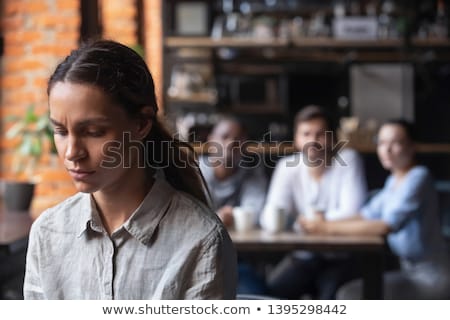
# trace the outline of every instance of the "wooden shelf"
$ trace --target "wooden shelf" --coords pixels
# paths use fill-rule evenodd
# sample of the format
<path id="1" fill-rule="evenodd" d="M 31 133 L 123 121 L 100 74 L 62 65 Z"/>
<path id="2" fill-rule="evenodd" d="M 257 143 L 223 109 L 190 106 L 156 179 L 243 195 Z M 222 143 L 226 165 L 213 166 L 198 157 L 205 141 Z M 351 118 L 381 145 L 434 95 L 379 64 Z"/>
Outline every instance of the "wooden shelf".
<path id="1" fill-rule="evenodd" d="M 165 46 L 169 48 L 181 48 L 185 47 L 198 48 L 212 48 L 229 47 L 238 48 L 273 47 L 287 47 L 291 45 L 301 48 L 354 48 L 383 49 L 381 48 L 394 49 L 401 48 L 405 43 L 403 39 L 388 39 L 366 40 L 353 40 L 337 39 L 329 37 L 307 38 L 308 37 L 288 39 L 264 39 L 227 37 L 216 40 L 209 37 L 167 37 L 165 40 Z M 442 47 L 446 48 L 450 47 L 450 40 L 446 39 L 423 39 L 413 38 L 411 44 L 416 47 Z"/>
<path id="2" fill-rule="evenodd" d="M 217 96 L 212 94 L 206 93 L 196 93 L 188 96 L 178 97 L 176 97 L 168 96 L 167 101 L 170 103 L 183 103 L 202 104 L 215 105 L 217 102 Z"/>
<path id="3" fill-rule="evenodd" d="M 255 154 L 276 154 L 280 156 L 291 154 L 296 151 L 291 142 L 265 143 L 255 143 L 246 143 L 246 148 L 247 152 Z M 430 144 L 426 143 L 424 144 L 417 144 L 417 153 L 422 154 L 438 153 L 445 154 L 450 154 L 450 144 L 436 144 L 438 143 Z M 351 145 L 350 147 L 362 153 L 375 153 L 377 148 L 373 145 Z M 193 146 L 196 153 L 201 154 L 207 154 L 209 147 L 207 143 L 202 144 L 200 143 L 195 143 Z"/>
<path id="4" fill-rule="evenodd" d="M 345 40 L 326 37 L 324 38 L 295 38 L 291 40 L 283 39 L 266 39 L 244 38 L 232 38 L 234 37 L 223 38 L 216 40 L 209 37 L 167 37 L 165 41 L 165 46 L 171 48 L 194 47 L 205 47 L 209 48 L 230 47 L 242 48 L 263 47 L 286 47 L 292 44 L 297 47 L 308 47 L 317 48 L 321 47 L 330 48 L 346 48 L 350 47 L 359 48 L 397 48 L 403 46 L 403 41 L 399 39 L 377 40 Z"/>
<path id="5" fill-rule="evenodd" d="M 339 48 L 399 48 L 403 45 L 403 41 L 399 39 L 375 40 L 349 40 L 330 38 L 308 38 L 293 38 L 292 41 L 293 45 L 297 47 L 308 47 Z"/>
<path id="6" fill-rule="evenodd" d="M 205 47 L 209 48 L 230 47 L 242 48 L 263 47 L 285 47 L 290 43 L 286 40 L 274 39 L 265 39 L 243 38 L 223 38 L 219 40 L 212 39 L 211 37 L 167 37 L 165 41 L 165 46 L 170 48 L 193 47 Z"/>
<path id="7" fill-rule="evenodd" d="M 416 38 L 412 39 L 412 45 L 416 46 L 417 47 L 446 47 L 446 48 L 450 47 L 450 40 L 446 39 L 431 39 L 433 38 L 427 39 L 421 39 Z"/>

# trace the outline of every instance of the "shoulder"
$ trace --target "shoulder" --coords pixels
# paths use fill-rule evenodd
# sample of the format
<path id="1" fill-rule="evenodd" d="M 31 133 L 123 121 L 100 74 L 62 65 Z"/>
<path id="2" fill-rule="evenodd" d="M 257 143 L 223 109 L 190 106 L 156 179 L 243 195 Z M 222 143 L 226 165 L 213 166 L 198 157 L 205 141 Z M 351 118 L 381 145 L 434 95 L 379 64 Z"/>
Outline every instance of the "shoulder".
<path id="1" fill-rule="evenodd" d="M 214 178 L 214 172 L 213 167 L 211 162 L 207 156 L 200 156 L 198 160 L 198 162 L 199 168 L 202 174 L 207 181 L 215 179 Z"/>
<path id="2" fill-rule="evenodd" d="M 75 232 L 75 227 L 79 218 L 81 210 L 83 212 L 83 206 L 89 205 L 88 200 L 89 194 L 77 193 L 56 205 L 45 210 L 34 222 L 32 228 L 36 232 L 39 230 L 48 230 L 64 232 Z"/>
<path id="3" fill-rule="evenodd" d="M 222 240 L 223 236 L 226 231 L 222 223 L 216 214 L 206 205 L 190 195 L 180 191 L 175 190 L 168 210 L 170 227 L 177 228 L 177 233 L 184 235 L 191 241 L 211 242 L 210 241 L 216 242 Z"/>
<path id="4" fill-rule="evenodd" d="M 350 148 L 346 148 L 338 152 L 337 156 L 338 156 L 348 164 L 356 163 L 361 161 L 361 157 L 359 153 L 355 150 Z"/>
<path id="5" fill-rule="evenodd" d="M 278 161 L 276 165 L 276 169 L 279 171 L 285 171 L 290 172 L 294 170 L 300 166 L 303 162 L 303 154 L 301 153 L 294 153 L 294 154 L 286 156 L 278 160 Z"/>
<path id="6" fill-rule="evenodd" d="M 416 166 L 410 170 L 409 175 L 412 177 L 427 179 L 431 178 L 431 174 L 428 168 L 424 166 L 419 166 L 421 165 L 417 166 Z"/>
<path id="7" fill-rule="evenodd" d="M 208 162 L 208 157 L 204 156 L 200 156 L 198 159 L 198 164 L 200 169 L 203 171 L 207 169 L 209 169 L 208 163 L 209 161 Z"/>
<path id="8" fill-rule="evenodd" d="M 423 184 L 431 184 L 433 183 L 433 179 L 429 169 L 423 166 L 416 166 L 410 170 L 407 175 L 406 179 L 408 180 L 408 184 L 412 184 L 416 185 Z"/>

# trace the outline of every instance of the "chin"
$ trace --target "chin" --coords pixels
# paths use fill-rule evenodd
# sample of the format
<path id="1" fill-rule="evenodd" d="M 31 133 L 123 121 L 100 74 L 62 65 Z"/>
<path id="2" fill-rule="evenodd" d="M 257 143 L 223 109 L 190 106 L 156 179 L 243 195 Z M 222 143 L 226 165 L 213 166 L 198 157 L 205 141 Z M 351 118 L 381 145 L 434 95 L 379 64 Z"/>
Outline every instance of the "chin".
<path id="1" fill-rule="evenodd" d="M 392 163 L 388 162 L 382 162 L 382 167 L 387 170 L 391 170 L 392 168 Z"/>
<path id="2" fill-rule="evenodd" d="M 85 193 L 93 193 L 99 190 L 98 189 L 96 186 L 95 186 L 88 184 L 80 182 L 76 182 L 76 180 L 74 183 L 76 188 L 78 192 Z"/>
<path id="3" fill-rule="evenodd" d="M 324 153 L 316 152 L 309 152 L 307 155 L 308 160 L 312 162 L 321 161 L 325 159 L 325 157 Z"/>

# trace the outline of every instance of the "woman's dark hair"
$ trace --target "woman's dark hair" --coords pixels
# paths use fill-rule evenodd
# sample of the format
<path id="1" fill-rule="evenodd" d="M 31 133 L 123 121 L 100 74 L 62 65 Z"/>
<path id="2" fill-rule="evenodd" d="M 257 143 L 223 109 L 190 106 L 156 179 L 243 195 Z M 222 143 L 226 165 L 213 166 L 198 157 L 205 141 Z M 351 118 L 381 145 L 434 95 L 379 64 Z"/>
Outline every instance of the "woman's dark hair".
<path id="1" fill-rule="evenodd" d="M 382 126 L 385 125 L 397 125 L 402 127 L 410 141 L 414 142 L 417 138 L 416 130 L 414 124 L 404 119 L 390 119 L 383 123 Z"/>
<path id="2" fill-rule="evenodd" d="M 106 40 L 99 40 L 84 44 L 67 56 L 63 62 L 59 64 L 49 80 L 47 91 L 48 95 L 56 83 L 66 81 L 71 83 L 93 85 L 103 90 L 113 102 L 118 104 L 132 117 L 140 117 L 141 108 L 151 106 L 156 114 L 158 109 L 153 78 L 144 60 L 132 49 L 117 42 Z M 167 181 L 175 188 L 190 194 L 204 203 L 208 204 L 206 193 L 207 189 L 194 156 L 194 151 L 190 145 L 173 137 L 155 115 L 151 131 L 144 141 L 145 147 L 152 146 L 151 150 L 146 150 L 148 159 L 146 159 L 151 168 L 162 167 Z M 155 164 L 156 162 L 164 164 L 163 166 Z"/>
<path id="3" fill-rule="evenodd" d="M 320 119 L 324 120 L 326 124 L 329 131 L 335 132 L 335 126 L 331 116 L 326 109 L 320 106 L 316 105 L 307 105 L 296 113 L 294 120 L 294 131 L 298 130 L 297 129 L 299 124 L 306 122 L 311 120 Z"/>

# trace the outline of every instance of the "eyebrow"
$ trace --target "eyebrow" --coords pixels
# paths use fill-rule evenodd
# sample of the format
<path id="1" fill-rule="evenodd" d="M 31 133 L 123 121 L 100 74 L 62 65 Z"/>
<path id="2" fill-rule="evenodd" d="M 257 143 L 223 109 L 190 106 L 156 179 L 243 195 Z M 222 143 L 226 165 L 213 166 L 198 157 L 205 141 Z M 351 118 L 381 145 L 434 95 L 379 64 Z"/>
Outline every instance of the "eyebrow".
<path id="1" fill-rule="evenodd" d="M 94 118 L 88 119 L 83 120 L 76 123 L 76 126 L 86 126 L 94 124 L 109 122 L 109 118 L 99 117 L 98 118 Z M 51 118 L 50 117 L 50 121 L 54 126 L 58 126 L 63 127 L 65 126 L 61 123 Z"/>

